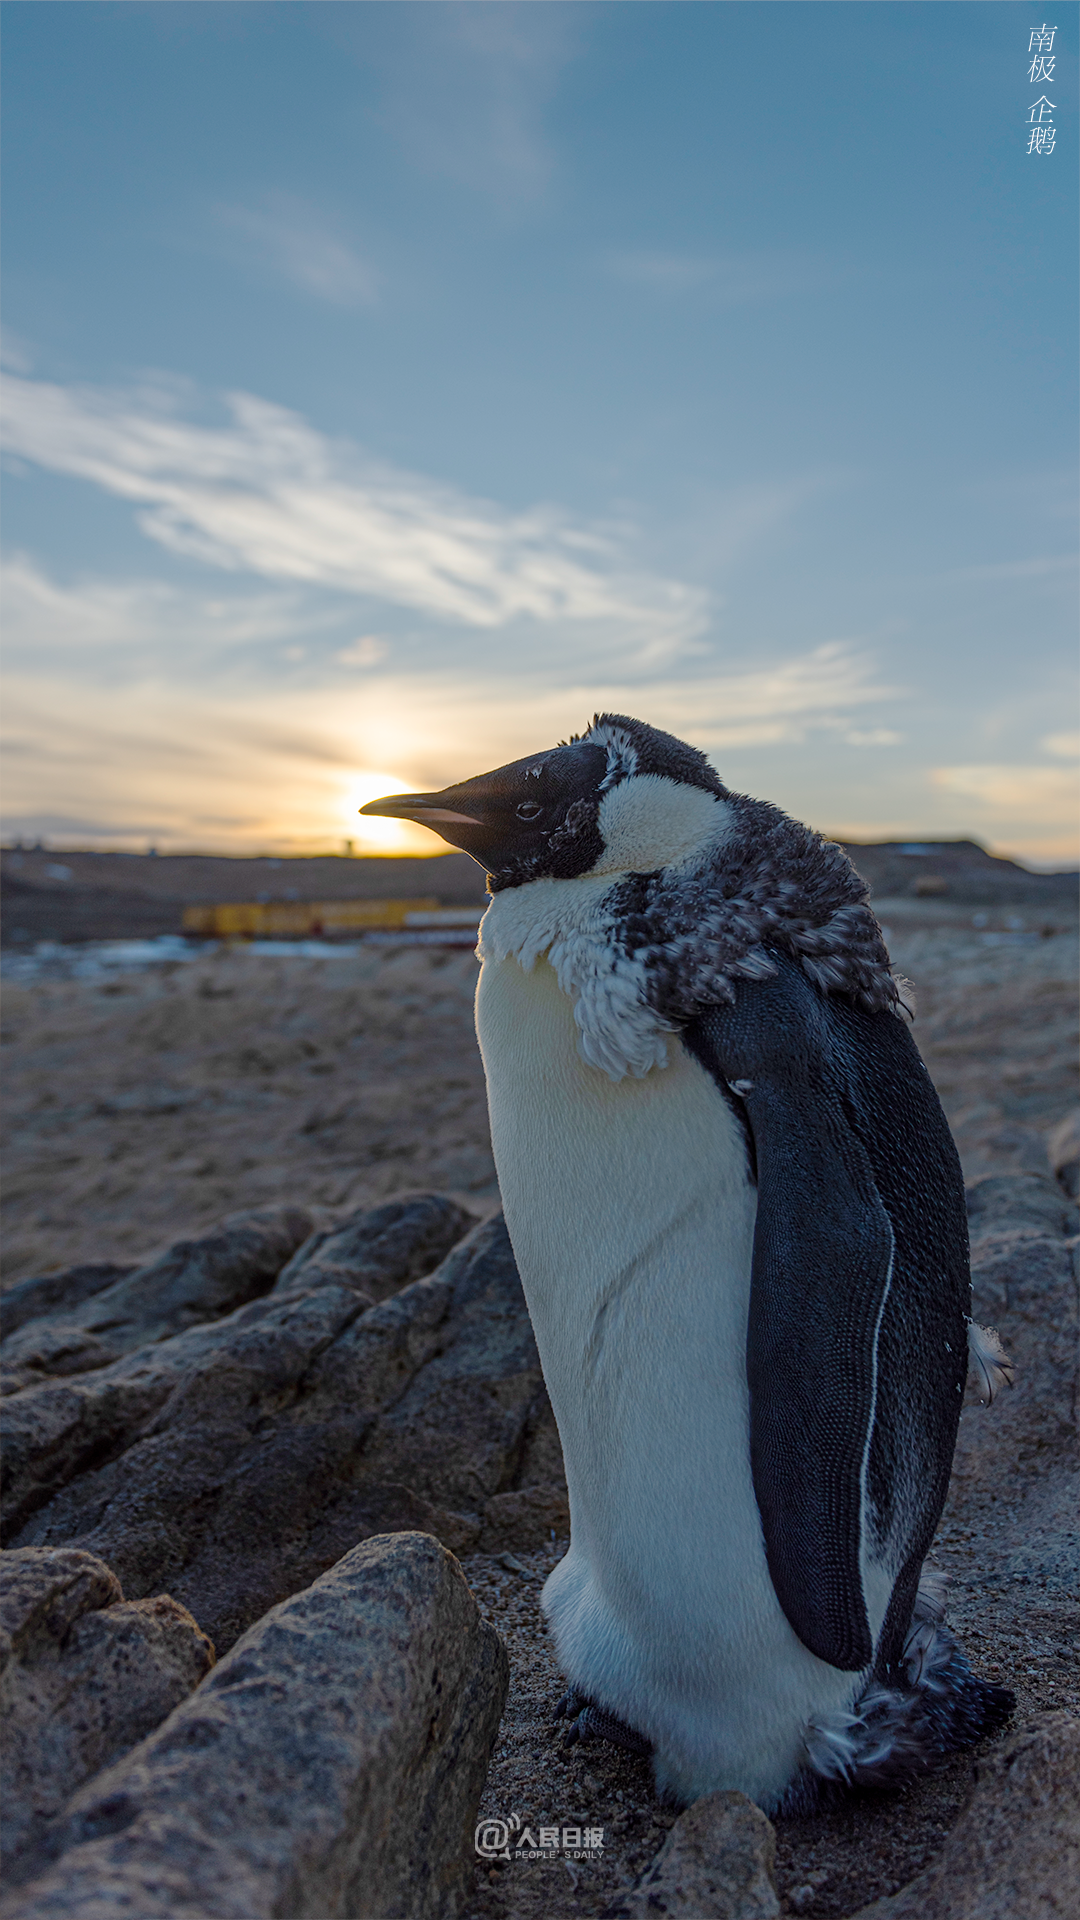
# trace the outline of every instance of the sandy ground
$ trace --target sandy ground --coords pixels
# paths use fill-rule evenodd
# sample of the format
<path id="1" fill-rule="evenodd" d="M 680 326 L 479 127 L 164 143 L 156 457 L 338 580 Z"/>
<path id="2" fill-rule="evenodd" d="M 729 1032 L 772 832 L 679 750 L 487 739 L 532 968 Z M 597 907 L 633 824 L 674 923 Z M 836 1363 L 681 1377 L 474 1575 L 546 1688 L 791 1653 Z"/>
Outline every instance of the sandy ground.
<path id="1" fill-rule="evenodd" d="M 476 963 L 468 950 L 374 948 L 329 959 L 261 958 L 241 948 L 100 981 L 57 978 L 6 989 L 3 1019 L 6 1096 L 5 1269 L 7 1282 L 29 1273 L 88 1259 L 135 1260 L 176 1237 L 202 1230 L 232 1210 L 285 1201 L 345 1210 L 416 1187 L 449 1191 L 482 1213 L 497 1204 L 483 1083 L 471 1022 Z"/>
<path id="2" fill-rule="evenodd" d="M 481 1214 L 498 1204 L 471 1008 L 476 963 L 467 951 L 372 949 L 328 959 L 266 958 L 238 949 L 110 979 L 47 978 L 7 988 L 4 1004 L 7 1177 L 3 1212 L 7 1280 L 80 1260 L 133 1260 L 236 1209 L 287 1199 L 339 1211 L 418 1186 L 447 1190 Z M 958 1139 L 967 1174 L 1046 1168 L 1045 1134 L 1076 1102 L 1076 925 L 1058 913 L 1049 934 L 970 927 L 881 901 L 895 961 L 917 989 L 917 1036 Z M 596 1915 L 649 1861 L 675 1815 L 654 1801 L 646 1766 L 598 1743 L 562 1751 L 550 1714 L 561 1687 L 537 1608 L 541 1581 L 564 1547 L 549 1549 L 504 1560 L 472 1556 L 465 1569 L 481 1604 L 505 1636 L 512 1658 L 511 1693 L 484 1800 L 485 1815 L 604 1828 L 602 1864 L 522 1863 L 479 1869 L 468 1920 L 554 1920 Z M 811 1820 L 780 1823 L 777 1873 L 785 1912 L 840 1917 L 909 1880 L 939 1848 L 968 1790 L 970 1756 L 959 1756 L 945 1771 L 897 1796 L 863 1795 Z M 1076 1618 L 1061 1597 L 1019 1584 L 986 1585 L 974 1557 L 958 1571 L 952 1613 L 981 1670 L 1016 1688 L 1020 1718 L 1052 1706 L 1076 1706 Z"/>
<path id="3" fill-rule="evenodd" d="M 330 958 L 265 958 L 243 948 L 213 950 L 204 958 L 96 979 L 65 978 L 79 950 L 69 948 L 56 960 L 57 976 L 4 987 L 3 1012 L 5 1178 L 2 1219 L 5 1281 L 81 1260 L 137 1260 L 174 1238 L 203 1229 L 232 1210 L 283 1201 L 345 1210 L 415 1187 L 448 1190 L 481 1214 L 498 1204 L 472 1016 L 476 964 L 468 950 L 371 948 Z M 942 1096 L 969 1178 L 983 1171 L 1046 1167 L 1044 1132 L 1075 1104 L 1076 926 L 1058 913 L 1051 935 L 945 926 L 907 902 L 882 902 L 895 962 L 914 983 L 919 1008 L 914 1030 Z"/>
<path id="4" fill-rule="evenodd" d="M 463 1562 L 472 1590 L 508 1645 L 512 1664 L 511 1692 L 480 1809 L 481 1819 L 505 1819 L 515 1811 L 527 1826 L 603 1828 L 602 1860 L 569 1865 L 564 1858 L 479 1865 L 467 1920 L 593 1920 L 650 1862 L 678 1814 L 656 1800 L 648 1764 L 598 1741 L 564 1749 L 552 1710 L 564 1688 L 537 1606 L 542 1581 L 567 1549 L 565 1539 L 546 1550 L 500 1558 L 472 1555 Z M 808 1920 L 836 1920 L 909 1883 L 939 1851 L 967 1796 L 974 1754 L 955 1755 L 941 1771 L 897 1793 L 867 1792 L 842 1796 L 834 1808 L 797 1819 L 777 1818 L 777 1881 L 783 1912 L 808 1916 Z M 1079 1708 L 1077 1609 L 1061 1597 L 1033 1596 L 1030 1586 L 976 1587 L 969 1596 L 962 1578 L 951 1587 L 950 1618 L 978 1672 L 1013 1689 L 1017 1697 L 1017 1725 L 1040 1711 Z"/>

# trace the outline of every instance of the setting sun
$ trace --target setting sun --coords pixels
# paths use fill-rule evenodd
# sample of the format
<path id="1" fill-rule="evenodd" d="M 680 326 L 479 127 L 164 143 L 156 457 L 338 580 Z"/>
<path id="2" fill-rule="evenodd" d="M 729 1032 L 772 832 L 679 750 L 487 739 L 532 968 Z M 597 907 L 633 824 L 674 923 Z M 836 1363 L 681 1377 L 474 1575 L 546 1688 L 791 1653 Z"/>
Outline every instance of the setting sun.
<path id="1" fill-rule="evenodd" d="M 370 817 L 358 818 L 358 810 L 368 802 L 390 794 L 414 790 L 407 779 L 387 773 L 367 772 L 350 778 L 345 797 L 343 834 L 353 841 L 359 853 L 389 855 L 430 855 L 447 850 L 444 842 L 430 830 L 408 821 Z"/>

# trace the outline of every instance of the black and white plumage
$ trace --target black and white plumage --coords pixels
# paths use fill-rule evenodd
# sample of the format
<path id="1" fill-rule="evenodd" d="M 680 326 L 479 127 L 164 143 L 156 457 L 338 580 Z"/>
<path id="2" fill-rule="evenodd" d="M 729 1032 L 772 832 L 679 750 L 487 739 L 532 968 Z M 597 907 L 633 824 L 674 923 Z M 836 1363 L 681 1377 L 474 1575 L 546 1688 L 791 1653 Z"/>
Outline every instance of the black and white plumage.
<path id="1" fill-rule="evenodd" d="M 597 1732 L 652 1751 L 658 1785 L 680 1799 L 735 1786 L 768 1807 L 797 1801 L 814 1779 L 880 1782 L 917 1770 L 1002 1722 L 1011 1698 L 973 1677 L 920 1573 L 944 1503 L 968 1363 L 970 1293 L 963 1183 L 948 1125 L 900 1011 L 901 994 L 862 882 L 840 849 L 766 804 L 729 792 L 697 750 L 625 716 L 600 716 L 584 736 L 436 795 L 398 796 L 365 809 L 424 820 L 487 866 L 493 899 L 481 929 L 477 1017 L 502 1197 L 563 1445 L 571 1507 L 571 1546 L 543 1593 L 581 1735 Z M 972 1346 L 988 1396 L 1008 1371 L 1000 1346 L 975 1332 Z"/>

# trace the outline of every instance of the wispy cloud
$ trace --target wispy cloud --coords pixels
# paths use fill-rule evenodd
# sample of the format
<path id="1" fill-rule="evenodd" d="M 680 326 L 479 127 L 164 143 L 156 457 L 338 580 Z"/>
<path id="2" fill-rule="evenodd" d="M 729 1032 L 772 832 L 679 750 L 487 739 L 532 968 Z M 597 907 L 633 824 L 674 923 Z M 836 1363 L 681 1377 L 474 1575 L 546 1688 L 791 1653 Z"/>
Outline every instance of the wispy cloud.
<path id="1" fill-rule="evenodd" d="M 347 308 L 370 308 L 377 304 L 383 280 L 377 269 L 323 219 L 316 209 L 294 196 L 270 196 L 262 207 L 222 206 L 216 215 L 234 243 L 239 238 L 246 252 L 307 293 L 335 305 Z"/>
<path id="2" fill-rule="evenodd" d="M 1079 562 L 1076 553 L 1035 556 L 1023 559 L 985 563 L 950 569 L 940 577 L 945 580 L 966 583 L 989 583 L 1054 579 L 1075 579 Z"/>
<path id="3" fill-rule="evenodd" d="M 819 724 L 836 734 L 835 712 L 798 711 L 795 704 L 798 674 L 745 676 L 682 688 L 592 682 L 558 687 L 534 679 L 493 685 L 473 677 L 374 673 L 336 687 L 331 699 L 325 687 L 168 685 L 159 677 L 134 680 L 118 702 L 113 689 L 79 676 L 68 683 L 29 671 L 11 676 L 6 703 L 6 831 L 32 834 L 64 831 L 50 822 L 82 820 L 94 840 L 152 839 L 162 847 L 200 846 L 227 850 L 327 846 L 359 833 L 355 793 L 370 770 L 392 769 L 401 787 L 430 788 L 478 771 L 578 731 L 600 706 L 634 712 L 711 748 L 722 765 L 718 736 L 740 746 L 803 737 Z M 695 723 L 705 701 L 728 716 L 724 725 Z M 410 841 L 415 851 L 437 851 L 437 841 L 418 828 Z M 814 664 L 803 663 L 803 698 L 813 699 Z M 791 704 L 780 722 L 769 711 L 778 695 Z"/>
<path id="4" fill-rule="evenodd" d="M 382 121 L 418 168 L 475 191 L 507 214 L 539 203 L 555 170 L 555 148 L 546 126 L 547 110 L 562 73 L 579 45 L 581 26 L 577 8 L 542 4 L 491 4 L 491 0 L 465 0 L 464 4 L 388 8 L 381 13 L 381 34 L 373 37 L 365 10 L 331 9 L 326 29 L 352 45 L 366 68 L 376 67 L 382 75 Z"/>
<path id="5" fill-rule="evenodd" d="M 380 664 L 386 657 L 389 650 L 388 643 L 378 636 L 368 635 L 357 638 L 345 648 L 338 651 L 335 657 L 343 665 L 365 669 L 370 669 Z"/>
<path id="6" fill-rule="evenodd" d="M 989 764 L 939 767 L 930 775 L 935 785 L 976 802 L 991 815 L 1008 814 L 1013 820 L 1037 825 L 1067 821 L 1073 828 L 1080 799 L 1080 770 L 1064 767 L 1029 765 Z"/>
<path id="7" fill-rule="evenodd" d="M 335 627 L 319 639 L 319 600 L 294 587 L 217 595 L 149 581 L 54 581 L 24 557 L 9 565 L 6 584 L 5 823 L 9 832 L 84 842 L 240 851 L 311 850 L 362 837 L 355 811 L 375 774 L 403 788 L 431 789 L 577 732 L 598 707 L 634 713 L 704 747 L 726 778 L 781 802 L 831 832 L 842 830 L 835 799 L 816 814 L 810 790 L 776 794 L 777 773 L 789 748 L 823 768 L 847 753 L 886 748 L 897 738 L 881 711 L 903 694 L 865 648 L 836 642 L 762 665 L 708 670 L 692 660 L 677 677 L 660 667 L 617 671 L 582 656 L 578 672 L 552 667 L 541 649 L 508 649 L 493 670 L 442 661 L 434 649 L 410 672 L 401 667 L 396 646 L 377 659 L 383 636 Z M 928 776 L 895 760 L 886 792 L 897 835 L 971 834 L 1030 858 L 1064 861 L 1075 855 L 1076 775 L 1062 760 L 1071 739 L 1052 735 L 1042 745 L 1058 762 L 940 766 Z M 438 840 L 416 828 L 407 843 L 416 851 L 435 851 Z M 875 837 L 865 817 L 847 822 L 851 837 Z M 307 652 L 304 662 L 288 666 L 282 654 Z"/>
<path id="8" fill-rule="evenodd" d="M 325 608 L 311 605 L 310 597 L 281 589 L 223 595 L 188 592 L 161 581 L 85 578 L 68 585 L 53 579 L 27 555 L 17 553 L 6 558 L 2 578 L 3 622 L 8 673 L 53 671 L 60 685 L 87 679 L 107 687 L 166 676 L 173 684 L 192 675 L 221 682 L 242 663 L 265 662 L 277 642 L 315 635 L 337 621 Z M 305 648 L 285 647 L 282 652 L 303 657 Z"/>
<path id="9" fill-rule="evenodd" d="M 693 740 L 717 757 L 765 747 L 821 736 L 840 744 L 858 716 L 890 696 L 867 657 L 837 644 L 750 671 L 700 673 L 680 682 L 659 669 L 613 673 L 582 659 L 577 674 L 552 668 L 537 650 L 513 649 L 495 672 L 459 667 L 430 656 L 416 671 L 403 671 L 378 635 L 362 634 L 345 647 L 315 648 L 301 665 L 286 666 L 281 655 L 305 649 L 265 643 L 314 630 L 318 616 L 299 591 L 267 589 L 262 595 L 209 596 L 151 582 L 54 581 L 23 558 L 7 574 L 6 821 L 10 833 L 74 835 L 97 842 L 248 849 L 327 846 L 355 836 L 358 782 L 389 774 L 388 785 L 430 789 L 579 731 L 598 707 L 629 711 Z M 436 843 L 418 828 L 409 840 L 416 850 L 433 850 Z"/>
<path id="10" fill-rule="evenodd" d="M 708 254 L 641 248 L 616 251 L 608 255 L 604 264 L 611 275 L 625 283 L 662 297 L 677 298 L 695 294 L 707 295 L 711 305 L 734 306 L 803 291 L 834 282 L 842 269 L 808 253 L 795 251 L 766 251 L 743 254 Z"/>
<path id="11" fill-rule="evenodd" d="M 12 685 L 5 711 L 5 832 L 18 835 L 69 834 L 87 843 L 138 844 L 150 839 L 164 849 L 183 847 L 226 851 L 333 846 L 352 831 L 345 797 L 357 763 L 350 741 L 336 738 L 307 712 L 299 713 L 281 695 L 243 698 L 143 682 L 125 688 L 123 701 L 102 687 L 60 688 L 55 681 L 24 674 Z"/>
<path id="12" fill-rule="evenodd" d="M 692 641 L 705 626 L 707 599 L 700 587 L 635 570 L 613 541 L 546 506 L 516 515 L 421 476 L 365 461 L 354 448 L 322 437 L 297 415 L 252 395 L 228 396 L 229 424 L 213 428 L 182 420 L 164 396 L 133 396 L 92 389 L 70 389 L 11 376 L 4 383 L 5 440 L 9 452 L 54 471 L 79 476 L 143 508 L 138 524 L 159 545 L 215 567 L 380 599 L 452 623 L 488 630 L 516 620 L 609 626 L 623 649 L 644 659 L 669 657 Z"/>
<path id="13" fill-rule="evenodd" d="M 851 710 L 895 698 L 901 690 L 880 682 L 872 657 L 842 642 L 833 642 L 763 668 L 740 673 L 720 673 L 682 681 L 664 688 L 660 697 L 670 716 L 666 723 L 712 752 L 799 743 L 815 730 L 850 738 Z"/>

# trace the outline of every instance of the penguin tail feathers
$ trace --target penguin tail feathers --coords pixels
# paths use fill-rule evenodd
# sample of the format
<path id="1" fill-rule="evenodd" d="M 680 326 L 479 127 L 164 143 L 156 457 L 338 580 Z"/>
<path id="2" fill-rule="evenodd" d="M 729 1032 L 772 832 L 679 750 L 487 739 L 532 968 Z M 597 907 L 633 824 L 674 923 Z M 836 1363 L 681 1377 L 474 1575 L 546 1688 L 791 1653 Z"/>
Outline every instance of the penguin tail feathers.
<path id="1" fill-rule="evenodd" d="M 944 1601 L 939 1587 L 927 1581 L 920 1589 L 903 1654 L 905 1686 L 889 1687 L 872 1681 L 850 1712 L 833 1714 L 809 1725 L 805 1739 L 806 1769 L 821 1782 L 852 1787 L 893 1787 L 918 1774 L 934 1771 L 950 1754 L 998 1731 L 1015 1711 L 1015 1695 L 974 1675 L 959 1644 L 944 1623 Z M 801 1804 L 811 1783 L 804 1773 L 796 1784 L 796 1800 Z"/>

